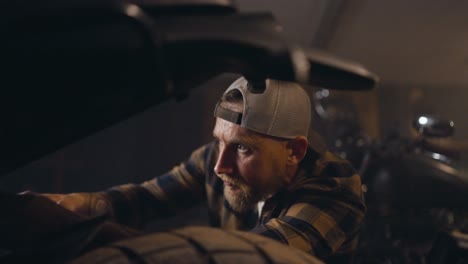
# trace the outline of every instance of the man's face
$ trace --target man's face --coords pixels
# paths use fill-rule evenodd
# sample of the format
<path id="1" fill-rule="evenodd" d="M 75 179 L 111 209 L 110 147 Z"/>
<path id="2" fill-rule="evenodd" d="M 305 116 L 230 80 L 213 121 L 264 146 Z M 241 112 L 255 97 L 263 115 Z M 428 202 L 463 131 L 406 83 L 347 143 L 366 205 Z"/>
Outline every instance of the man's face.
<path id="1" fill-rule="evenodd" d="M 217 118 L 215 127 L 213 132 L 214 136 L 219 142 L 219 156 L 214 171 L 224 182 L 224 194 L 231 207 L 235 210 L 241 212 L 251 208 L 258 202 L 267 198 L 273 194 L 285 184 L 285 179 L 287 175 L 287 162 L 288 156 L 287 141 L 275 139 L 249 130 L 233 123 Z"/>

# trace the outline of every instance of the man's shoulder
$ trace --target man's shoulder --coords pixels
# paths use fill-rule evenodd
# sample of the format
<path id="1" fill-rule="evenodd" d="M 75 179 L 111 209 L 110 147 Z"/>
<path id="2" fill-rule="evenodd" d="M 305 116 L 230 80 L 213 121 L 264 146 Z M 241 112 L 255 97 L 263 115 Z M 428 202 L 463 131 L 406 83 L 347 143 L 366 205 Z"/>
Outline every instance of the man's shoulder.
<path id="1" fill-rule="evenodd" d="M 309 159 L 307 166 L 305 165 L 301 168 L 295 180 L 289 189 L 297 191 L 302 190 L 308 190 L 312 189 L 317 190 L 328 190 L 328 191 L 340 189 L 350 189 L 354 192 L 359 193 L 360 189 L 361 181 L 360 177 L 350 162 L 328 151 L 327 151 L 321 155 L 316 155 L 314 159 Z"/>
<path id="2" fill-rule="evenodd" d="M 357 174 L 356 170 L 350 162 L 327 150 L 321 157 L 317 159 L 313 173 L 315 177 L 326 177 L 331 178 L 329 177 L 335 178 L 350 177 Z"/>
<path id="3" fill-rule="evenodd" d="M 319 153 L 310 148 L 304 160 L 300 165 L 300 169 L 303 175 L 306 174 L 308 178 L 323 178 L 350 177 L 356 174 L 356 171 L 353 166 L 348 160 L 344 159 L 333 153 L 327 150 L 322 153 Z"/>

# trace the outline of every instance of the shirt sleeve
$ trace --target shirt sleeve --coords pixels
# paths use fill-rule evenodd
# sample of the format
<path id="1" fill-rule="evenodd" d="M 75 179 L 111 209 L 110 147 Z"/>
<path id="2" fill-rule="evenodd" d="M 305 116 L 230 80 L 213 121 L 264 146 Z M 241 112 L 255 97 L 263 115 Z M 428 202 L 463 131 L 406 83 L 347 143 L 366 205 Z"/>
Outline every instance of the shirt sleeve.
<path id="1" fill-rule="evenodd" d="M 126 184 L 110 188 L 104 193 L 111 203 L 111 215 L 117 222 L 136 227 L 140 227 L 151 220 L 167 217 L 175 215 L 178 211 L 192 207 L 200 203 L 206 199 L 205 184 L 205 162 L 214 144 L 207 144 L 194 151 L 189 158 L 168 172 L 152 179 L 139 184 Z"/>
<path id="2" fill-rule="evenodd" d="M 315 255 L 320 258 L 325 259 L 332 254 L 339 253 L 348 253 L 356 247 L 358 233 L 366 211 L 362 193 L 360 176 L 356 174 L 350 165 L 345 162 L 332 162 L 320 163 L 314 176 L 299 183 L 300 187 L 294 190 L 294 198 L 283 215 L 276 218 L 272 218 L 264 224 L 254 228 L 253 232 L 266 236 Z"/>

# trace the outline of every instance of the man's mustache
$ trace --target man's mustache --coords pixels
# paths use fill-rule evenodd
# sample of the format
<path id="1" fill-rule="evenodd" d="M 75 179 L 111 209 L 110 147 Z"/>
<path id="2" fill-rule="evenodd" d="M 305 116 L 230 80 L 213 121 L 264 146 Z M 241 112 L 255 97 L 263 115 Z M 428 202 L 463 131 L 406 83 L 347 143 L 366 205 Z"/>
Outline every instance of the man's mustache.
<path id="1" fill-rule="evenodd" d="M 232 185 L 237 186 L 241 186 L 246 184 L 237 178 L 230 176 L 226 174 L 217 174 L 218 177 L 222 179 L 222 180 L 231 184 Z"/>

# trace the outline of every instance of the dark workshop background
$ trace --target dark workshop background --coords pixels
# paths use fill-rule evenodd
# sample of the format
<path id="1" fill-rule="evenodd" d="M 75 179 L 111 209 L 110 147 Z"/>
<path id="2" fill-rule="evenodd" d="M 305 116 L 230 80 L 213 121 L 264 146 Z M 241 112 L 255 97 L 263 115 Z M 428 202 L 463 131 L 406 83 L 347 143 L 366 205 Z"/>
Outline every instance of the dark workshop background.
<path id="1" fill-rule="evenodd" d="M 391 1 L 381 0 L 237 0 L 240 12 L 271 11 L 283 26 L 286 38 L 301 45 L 325 50 L 347 59 L 359 62 L 380 76 L 382 81 L 379 88 L 372 92 L 350 92 L 343 95 L 353 102 L 360 114 L 360 122 L 367 134 L 377 139 L 390 130 L 397 130 L 403 135 L 410 135 L 410 122 L 417 114 L 435 114 L 454 120 L 456 128 L 454 138 L 463 142 L 468 138 L 468 122 L 464 120 L 467 108 L 468 90 L 468 1 L 400 0 Z M 223 91 L 237 76 L 226 74 L 212 80 L 193 90 L 185 101 L 169 101 L 154 107 L 145 112 L 119 123 L 1 177 L 0 184 L 3 189 L 15 192 L 25 190 L 48 192 L 98 191 L 114 185 L 130 182 L 139 182 L 163 173 L 183 159 L 196 147 L 211 140 L 211 131 L 214 121 L 212 113 L 215 102 Z"/>

